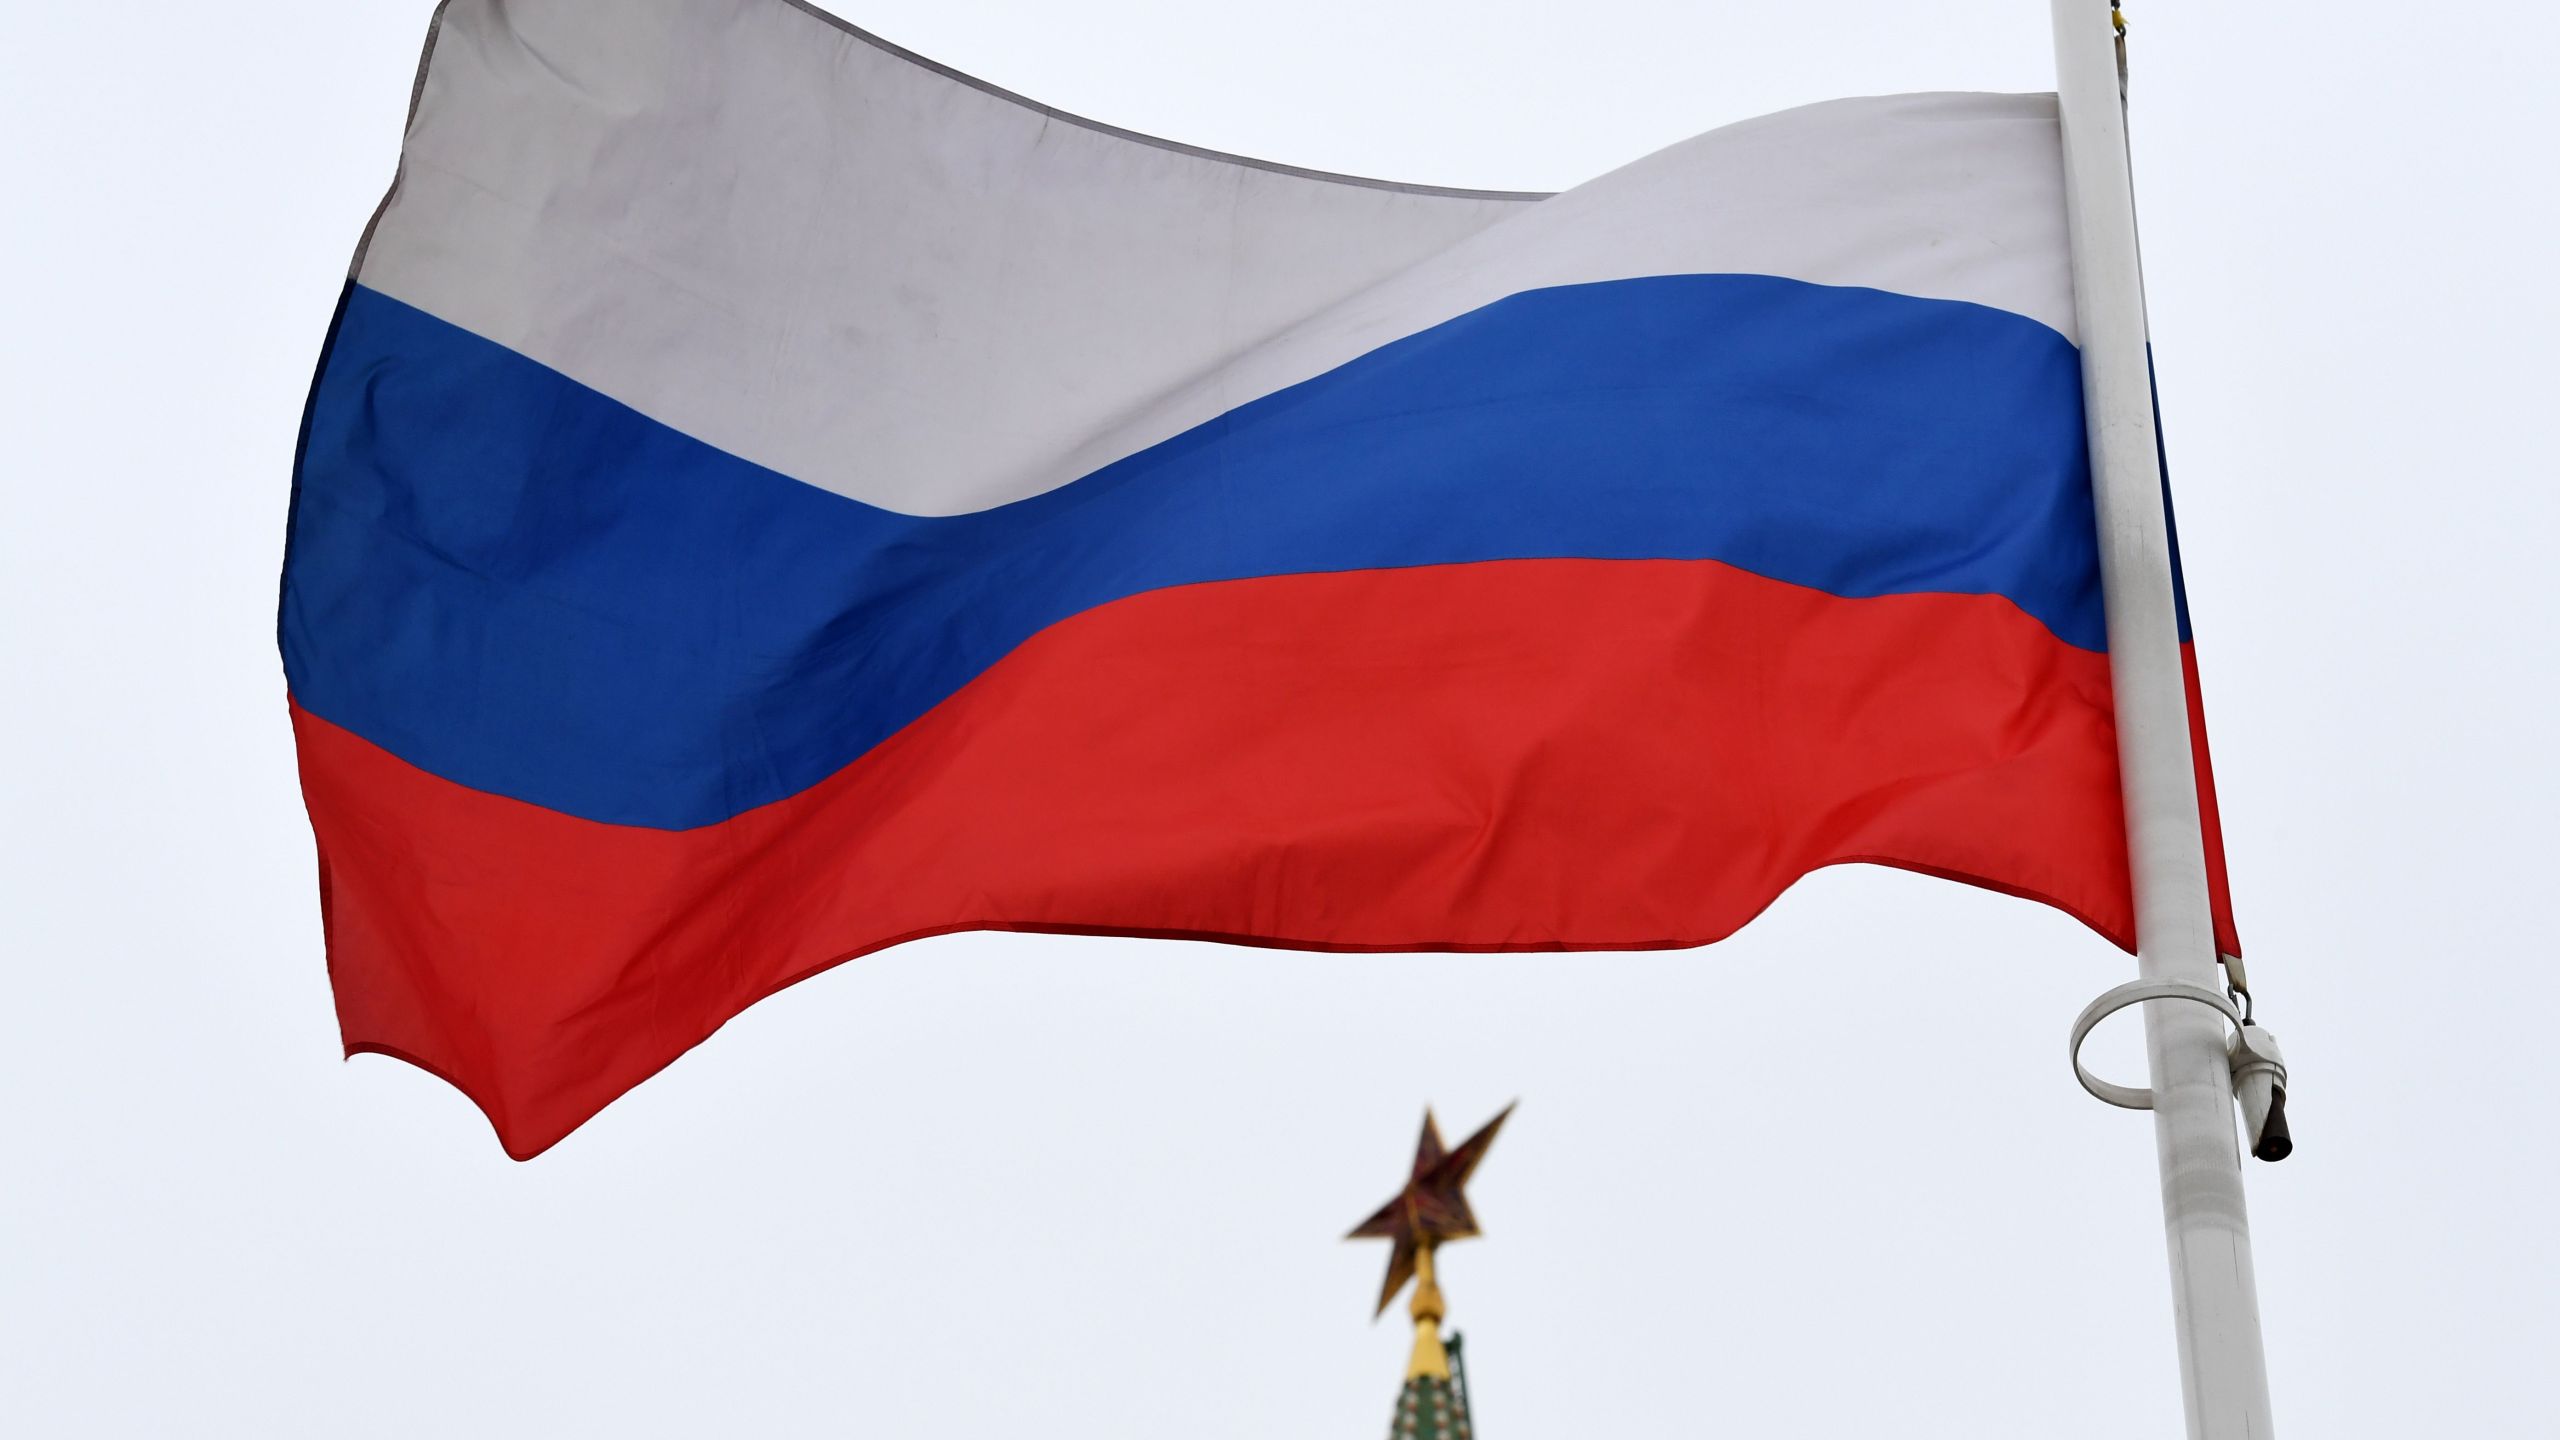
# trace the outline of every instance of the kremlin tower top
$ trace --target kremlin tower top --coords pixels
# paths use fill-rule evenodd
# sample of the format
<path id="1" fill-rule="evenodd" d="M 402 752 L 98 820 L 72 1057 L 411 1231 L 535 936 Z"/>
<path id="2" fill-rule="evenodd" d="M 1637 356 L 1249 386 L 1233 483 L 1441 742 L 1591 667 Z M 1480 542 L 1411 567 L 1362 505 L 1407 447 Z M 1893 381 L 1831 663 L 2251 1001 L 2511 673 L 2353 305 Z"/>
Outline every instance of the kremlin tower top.
<path id="1" fill-rule="evenodd" d="M 1381 1314 L 1410 1280 L 1415 1286 L 1409 1309 L 1416 1331 L 1406 1377 L 1388 1440 L 1473 1440 L 1461 1345 L 1455 1335 L 1444 1341 L 1441 1329 L 1447 1306 L 1436 1279 L 1436 1250 L 1444 1243 L 1481 1234 L 1463 1190 L 1511 1111 L 1509 1106 L 1453 1150 L 1443 1144 L 1433 1117 L 1426 1112 L 1411 1175 L 1401 1192 L 1350 1233 L 1352 1238 L 1384 1238 L 1393 1246 L 1376 1313 Z"/>

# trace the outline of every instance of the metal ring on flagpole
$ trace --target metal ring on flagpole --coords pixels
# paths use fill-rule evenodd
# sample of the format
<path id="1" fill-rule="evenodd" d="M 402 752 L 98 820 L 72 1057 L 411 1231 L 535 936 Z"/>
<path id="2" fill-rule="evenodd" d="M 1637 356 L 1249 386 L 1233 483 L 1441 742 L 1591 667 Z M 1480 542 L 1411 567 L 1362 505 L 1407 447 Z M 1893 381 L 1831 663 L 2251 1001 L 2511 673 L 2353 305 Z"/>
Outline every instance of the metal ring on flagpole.
<path id="1" fill-rule="evenodd" d="M 2155 1000 L 2178 999 L 2208 1005 L 2229 1020 L 2235 1029 L 2244 1024 L 2240 1010 L 2227 996 L 2200 985 L 2174 979 L 2140 979 L 2112 988 L 2087 1005 L 2073 1025 L 2070 1041 L 2071 1060 L 2077 1080 L 2089 1093 L 2108 1104 L 2132 1110 L 2152 1110 L 2154 1098 L 2150 1089 L 2117 1085 L 2093 1076 L 2079 1058 L 2084 1041 L 2099 1022 L 2126 1006 Z"/>

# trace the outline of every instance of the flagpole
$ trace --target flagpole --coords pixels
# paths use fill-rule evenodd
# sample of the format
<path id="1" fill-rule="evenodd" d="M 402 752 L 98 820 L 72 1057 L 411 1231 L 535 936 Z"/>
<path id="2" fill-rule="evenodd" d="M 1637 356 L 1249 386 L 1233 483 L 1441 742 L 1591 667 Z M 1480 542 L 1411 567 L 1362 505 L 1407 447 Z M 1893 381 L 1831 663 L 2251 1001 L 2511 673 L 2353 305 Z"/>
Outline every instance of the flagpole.
<path id="1" fill-rule="evenodd" d="M 2100 532 L 2100 552 L 2142 975 L 2219 989 L 2150 379 L 2147 329 L 2114 17 L 2108 0 L 2052 0 L 2065 177 L 2088 432 Z M 2155 1003 L 2143 1006 L 2188 1437 L 2192 1440 L 2264 1440 L 2273 1434 L 2222 1019 L 2204 1005 Z"/>

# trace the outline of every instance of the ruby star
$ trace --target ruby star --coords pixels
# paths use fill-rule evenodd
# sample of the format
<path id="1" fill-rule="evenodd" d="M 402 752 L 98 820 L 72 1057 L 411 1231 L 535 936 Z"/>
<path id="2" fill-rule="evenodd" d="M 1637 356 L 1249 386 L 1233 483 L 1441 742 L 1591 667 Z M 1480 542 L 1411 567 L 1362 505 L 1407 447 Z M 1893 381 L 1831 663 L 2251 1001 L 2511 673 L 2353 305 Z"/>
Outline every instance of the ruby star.
<path id="1" fill-rule="evenodd" d="M 1454 1150 L 1445 1149 L 1432 1114 L 1426 1110 L 1411 1177 L 1401 1192 L 1345 1238 L 1387 1238 L 1393 1246 L 1377 1313 L 1381 1314 L 1414 1275 L 1417 1250 L 1481 1234 L 1463 1190 L 1514 1106 L 1508 1106 Z"/>

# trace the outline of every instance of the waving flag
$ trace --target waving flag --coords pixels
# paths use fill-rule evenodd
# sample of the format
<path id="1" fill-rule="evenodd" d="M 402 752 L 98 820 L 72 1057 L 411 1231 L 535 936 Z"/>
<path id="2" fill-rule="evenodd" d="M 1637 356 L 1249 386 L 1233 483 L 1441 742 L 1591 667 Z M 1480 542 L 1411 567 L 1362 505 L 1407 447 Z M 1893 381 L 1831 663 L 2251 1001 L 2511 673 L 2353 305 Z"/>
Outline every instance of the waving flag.
<path id="1" fill-rule="evenodd" d="M 957 76 L 785 0 L 450 0 L 431 39 L 397 180 L 361 251 L 315 382 L 298 470 L 280 624 L 345 1045 L 426 1066 L 478 1101 L 513 1155 L 537 1153 L 760 997 L 866 950 L 962 928 L 1165 935 L 1351 951 L 1695 946 L 1731 933 L 1809 869 L 1850 860 L 1899 865 L 2048 901 L 2126 945 L 2132 926 L 2052 98 L 1970 94 L 1836 101 L 1715 131 L 1553 197 L 1429 189 L 1305 172 L 1115 132 Z"/>

